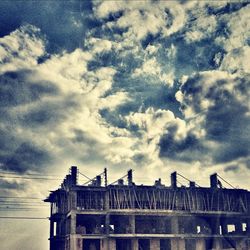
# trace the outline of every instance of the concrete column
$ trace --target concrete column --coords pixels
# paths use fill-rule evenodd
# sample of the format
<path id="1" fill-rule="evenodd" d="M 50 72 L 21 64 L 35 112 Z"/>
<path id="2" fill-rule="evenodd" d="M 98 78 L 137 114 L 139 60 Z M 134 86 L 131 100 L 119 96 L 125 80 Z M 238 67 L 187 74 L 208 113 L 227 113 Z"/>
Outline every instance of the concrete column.
<path id="1" fill-rule="evenodd" d="M 172 217 L 171 220 L 171 234 L 178 234 L 179 232 L 178 217 Z"/>
<path id="2" fill-rule="evenodd" d="M 211 222 L 211 224 L 212 234 L 216 234 L 219 235 L 220 233 L 220 220 L 218 216 L 217 218 L 213 218 Z"/>
<path id="3" fill-rule="evenodd" d="M 138 243 L 138 239 L 133 238 L 132 240 L 131 238 L 132 249 L 130 250 L 138 250 L 138 246 L 139 248 Z"/>
<path id="4" fill-rule="evenodd" d="M 52 238 L 54 235 L 54 224 L 53 220 L 50 219 L 50 237 Z"/>
<path id="5" fill-rule="evenodd" d="M 196 239 L 196 250 L 206 250 L 205 239 L 201 239 L 203 238 L 199 239 Z"/>
<path id="6" fill-rule="evenodd" d="M 242 240 L 238 239 L 240 240 L 236 240 L 236 250 L 248 250 L 249 249 L 247 245 L 247 241 L 243 239 Z"/>
<path id="7" fill-rule="evenodd" d="M 165 233 L 166 231 L 166 222 L 164 218 L 161 218 L 161 219 L 157 221 L 157 226 L 159 234 L 160 233 Z"/>
<path id="8" fill-rule="evenodd" d="M 240 222 L 235 222 L 235 228 L 236 234 L 242 234 L 242 223 Z"/>
<path id="9" fill-rule="evenodd" d="M 109 250 L 108 247 L 108 239 L 101 239 L 100 242 L 100 250 Z"/>
<path id="10" fill-rule="evenodd" d="M 135 234 L 135 215 L 131 215 L 130 217 L 129 215 L 129 224 L 130 232 L 129 233 Z"/>
<path id="11" fill-rule="evenodd" d="M 185 248 L 185 240 L 184 239 L 180 239 L 178 240 L 179 250 L 184 250 Z"/>
<path id="12" fill-rule="evenodd" d="M 70 222 L 70 234 L 76 234 L 76 213 L 73 211 L 71 211 Z"/>
<path id="13" fill-rule="evenodd" d="M 150 250 L 160 250 L 160 239 L 150 239 Z"/>
<path id="14" fill-rule="evenodd" d="M 185 240 L 183 239 L 178 239 L 174 238 L 176 239 L 171 239 L 171 250 L 185 250 Z"/>
<path id="15" fill-rule="evenodd" d="M 222 221 L 221 225 L 222 231 L 222 235 L 224 235 L 228 234 L 228 232 L 227 223 L 223 221 Z"/>
<path id="16" fill-rule="evenodd" d="M 83 248 L 83 239 L 79 238 L 76 238 L 76 246 L 77 244 L 76 249 L 78 250 L 82 250 Z"/>
<path id="17" fill-rule="evenodd" d="M 221 250 L 222 248 L 222 240 L 219 238 L 215 238 L 213 244 L 213 250 Z"/>
<path id="18" fill-rule="evenodd" d="M 246 224 L 247 224 L 246 229 L 247 234 L 250 235 L 250 219 L 247 219 Z"/>
<path id="19" fill-rule="evenodd" d="M 76 209 L 77 207 L 77 192 L 75 191 L 70 191 L 70 201 L 71 209 Z"/>
<path id="20" fill-rule="evenodd" d="M 78 250 L 77 246 L 77 242 L 76 235 L 70 235 L 70 250 Z"/>
<path id="21" fill-rule="evenodd" d="M 111 238 L 109 238 L 108 245 L 108 250 L 116 250 L 116 240 Z"/>
<path id="22" fill-rule="evenodd" d="M 105 233 L 108 234 L 110 233 L 110 215 L 108 212 L 105 217 Z"/>

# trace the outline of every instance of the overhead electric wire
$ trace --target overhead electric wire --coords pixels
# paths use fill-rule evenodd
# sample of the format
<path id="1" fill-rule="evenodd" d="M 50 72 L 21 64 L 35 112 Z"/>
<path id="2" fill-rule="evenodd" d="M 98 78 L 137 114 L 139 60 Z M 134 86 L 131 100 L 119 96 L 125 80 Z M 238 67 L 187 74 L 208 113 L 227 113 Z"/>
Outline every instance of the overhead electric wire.
<path id="1" fill-rule="evenodd" d="M 123 179 L 128 176 L 128 173 L 126 174 L 115 181 L 109 184 L 110 185 L 112 185 L 116 183 L 121 179 Z M 134 170 L 131 171 L 134 172 Z"/>
<path id="2" fill-rule="evenodd" d="M 17 207 L 19 208 L 15 207 L 0 207 L 0 210 L 3 211 L 7 211 L 14 210 L 18 211 L 29 210 L 40 210 L 45 208 L 48 209 L 45 207 Z"/>
<path id="3" fill-rule="evenodd" d="M 38 177 L 34 177 L 18 176 L 10 176 L 0 175 L 0 178 L 15 179 L 31 179 L 46 180 L 60 180 L 62 179 L 54 178 Z"/>
<path id="4" fill-rule="evenodd" d="M 49 218 L 41 217 L 29 217 L 21 216 L 23 217 L 19 216 L 0 216 L 0 219 L 18 219 L 29 220 L 27 219 L 36 220 L 41 220 L 39 219 L 43 220 L 47 220 Z"/>
<path id="5" fill-rule="evenodd" d="M 191 182 L 191 180 L 182 175 L 177 172 L 177 176 L 178 175 L 188 181 Z M 200 187 L 196 182 L 195 185 L 198 185 L 196 186 Z"/>
<path id="6" fill-rule="evenodd" d="M 34 197 L 26 197 L 22 196 L 24 197 L 20 196 L 0 196 L 0 198 L 13 199 L 37 199 L 41 200 L 45 198 L 40 197 L 42 198 Z"/>
<path id="7" fill-rule="evenodd" d="M 177 180 L 177 183 L 181 184 L 180 185 L 185 187 L 185 185 L 181 183 L 181 182 Z"/>
<path id="8" fill-rule="evenodd" d="M 217 176 L 231 187 L 235 189 L 237 188 L 233 186 L 223 178 L 219 175 L 217 173 Z"/>
<path id="9" fill-rule="evenodd" d="M 86 182 L 82 185 L 86 185 L 92 181 L 96 179 L 97 176 L 100 176 L 104 174 L 104 170 L 103 172 L 97 175 L 93 178 L 91 180 L 89 177 L 89 181 Z"/>
<path id="10" fill-rule="evenodd" d="M 35 176 L 50 177 L 56 177 L 60 178 L 62 176 L 56 175 L 50 175 L 52 174 L 48 175 L 40 173 L 35 173 L 37 174 L 33 173 L 35 174 L 29 173 L 24 173 L 23 176 Z M 7 174 L 16 175 L 19 173 L 13 172 L 4 172 L 6 171 L 2 172 L 0 170 L 0 174 Z"/>
<path id="11" fill-rule="evenodd" d="M 90 178 L 84 174 L 79 171 L 79 175 L 80 174 L 89 180 L 91 180 L 91 178 Z"/>

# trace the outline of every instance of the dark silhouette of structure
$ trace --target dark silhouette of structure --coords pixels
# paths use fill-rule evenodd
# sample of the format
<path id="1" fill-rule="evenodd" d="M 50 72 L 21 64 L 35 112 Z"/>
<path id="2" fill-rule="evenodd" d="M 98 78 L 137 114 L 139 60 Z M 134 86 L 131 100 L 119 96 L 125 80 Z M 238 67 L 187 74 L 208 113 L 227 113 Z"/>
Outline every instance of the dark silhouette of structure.
<path id="1" fill-rule="evenodd" d="M 132 170 L 129 170 L 127 175 L 112 184 L 108 185 L 107 178 L 107 170 L 84 185 L 77 185 L 78 172 L 77 167 L 71 167 L 70 174 L 66 176 L 60 188 L 52 192 L 44 202 L 51 202 L 50 231 L 50 250 L 185 250 L 232 249 L 243 250 L 250 249 L 250 192 L 242 189 L 229 189 L 223 188 L 216 174 L 210 176 L 210 188 L 199 187 L 192 181 L 188 187 L 177 187 L 177 172 L 171 173 L 171 186 L 167 187 L 161 183 L 161 179 L 157 180 L 153 186 L 135 185 L 133 181 Z"/>

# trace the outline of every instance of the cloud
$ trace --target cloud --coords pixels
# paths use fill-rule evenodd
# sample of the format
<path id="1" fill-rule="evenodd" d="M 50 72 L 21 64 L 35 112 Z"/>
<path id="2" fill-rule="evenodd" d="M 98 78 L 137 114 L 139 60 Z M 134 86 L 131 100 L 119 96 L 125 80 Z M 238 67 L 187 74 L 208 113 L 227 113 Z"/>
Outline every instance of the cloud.
<path id="1" fill-rule="evenodd" d="M 202 15 L 198 16 L 196 16 L 194 21 L 193 21 L 191 26 L 187 30 L 185 35 L 185 39 L 188 43 L 202 40 L 212 36 L 216 30 L 217 24 L 216 18 L 215 15 L 204 15 L 202 12 Z"/>
<path id="2" fill-rule="evenodd" d="M 160 34 L 163 36 L 169 36 L 174 33 L 180 30 L 184 26 L 185 20 L 185 12 L 180 4 L 176 2 L 175 3 L 163 1 L 160 5 L 155 2 L 150 1 L 146 1 L 142 4 L 138 2 L 130 2 L 128 5 L 126 1 L 120 1 L 116 3 L 105 1 L 107 2 L 101 2 L 95 1 L 94 12 L 98 18 L 107 19 L 111 16 L 115 17 L 114 21 L 110 20 L 107 24 L 109 28 L 113 29 L 113 28 L 117 27 L 124 30 L 123 37 L 126 40 L 139 41 L 145 38 L 148 34 L 155 35 Z M 117 13 L 121 13 L 118 16 Z"/>
<path id="3" fill-rule="evenodd" d="M 4 73 L 4 72 L 33 67 L 37 64 L 37 59 L 42 56 L 45 52 L 45 44 L 40 32 L 40 29 L 31 25 L 26 25 L 17 30 L 12 32 L 8 35 L 0 39 L 0 60 L 1 66 L 0 73 Z"/>
<path id="4" fill-rule="evenodd" d="M 159 146 L 161 139 L 165 134 L 170 132 L 172 127 L 176 127 L 176 132 L 174 136 L 177 141 L 186 136 L 186 126 L 185 122 L 178 118 L 176 118 L 172 112 L 168 110 L 155 109 L 151 107 L 144 111 L 140 112 L 134 112 L 124 117 L 125 120 L 129 129 L 137 139 L 135 140 L 133 161 L 140 162 L 140 166 L 147 165 L 154 165 L 155 163 L 160 164 L 159 154 L 161 149 Z"/>
<path id="5" fill-rule="evenodd" d="M 235 49 L 232 50 L 225 55 L 221 63 L 220 68 L 221 70 L 228 71 L 232 73 L 242 73 L 240 72 L 246 73 L 250 73 L 250 63 L 248 59 L 250 55 L 250 50 L 249 46 L 243 46 L 243 47 Z"/>
<path id="6" fill-rule="evenodd" d="M 182 109 L 186 119 L 188 119 L 193 131 L 201 135 L 199 139 L 201 145 L 206 146 L 210 145 L 209 150 L 207 153 L 211 158 L 213 162 L 218 163 L 229 162 L 233 160 L 248 156 L 249 152 L 248 150 L 250 141 L 247 131 L 249 130 L 249 103 L 248 101 L 250 94 L 248 90 L 249 86 L 249 75 L 245 74 L 244 76 L 235 74 L 231 74 L 219 71 L 209 71 L 193 75 L 186 80 L 181 87 L 181 90 L 176 95 L 182 106 Z"/>
<path id="7" fill-rule="evenodd" d="M 248 21 L 250 16 L 249 11 L 250 6 L 248 5 L 244 6 L 244 4 L 239 10 L 233 13 L 226 13 L 221 17 L 220 21 L 223 31 L 216 37 L 215 41 L 219 44 L 223 44 L 224 49 L 228 52 L 244 46 L 248 44 L 248 41 L 250 33 L 250 26 Z"/>
<path id="8" fill-rule="evenodd" d="M 161 82 L 163 82 L 171 87 L 173 86 L 174 80 L 174 72 L 164 73 L 163 70 L 160 65 L 157 61 L 155 57 L 152 58 L 144 61 L 144 62 L 140 68 L 136 68 L 133 74 L 134 77 L 138 76 L 149 75 L 157 77 Z"/>

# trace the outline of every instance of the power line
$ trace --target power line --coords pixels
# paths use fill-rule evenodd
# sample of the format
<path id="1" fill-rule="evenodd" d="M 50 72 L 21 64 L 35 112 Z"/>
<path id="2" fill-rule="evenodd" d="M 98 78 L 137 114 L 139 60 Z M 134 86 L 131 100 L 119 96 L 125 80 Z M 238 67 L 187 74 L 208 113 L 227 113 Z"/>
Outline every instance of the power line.
<path id="1" fill-rule="evenodd" d="M 26 206 L 39 207 L 47 207 L 48 209 L 48 205 L 46 204 L 39 204 L 25 203 L 21 204 L 23 203 L 0 203 L 0 207 L 4 207 L 3 206 L 5 207 L 9 206 L 7 207 L 11 206 L 20 207 Z"/>
<path id="2" fill-rule="evenodd" d="M 88 178 L 89 180 L 82 185 L 86 185 L 92 181 L 94 181 L 95 180 L 97 176 L 102 176 L 105 172 L 104 170 L 103 172 L 93 178 L 92 179 Z"/>
<path id="3" fill-rule="evenodd" d="M 21 217 L 17 216 L 19 217 L 9 216 L 0 216 L 0 219 L 15 219 L 30 220 L 28 219 L 35 220 L 46 220 L 49 218 L 41 217 Z"/>
<path id="4" fill-rule="evenodd" d="M 91 181 L 92 179 L 87 176 L 79 171 L 79 175 L 80 174 L 86 178 Z"/>
<path id="5" fill-rule="evenodd" d="M 38 200 L 42 199 L 41 200 L 45 198 L 40 197 L 42 198 L 34 197 L 22 197 L 18 196 L 20 197 L 14 196 L 0 196 L 0 198 L 15 199 L 40 199 Z"/>
<path id="6" fill-rule="evenodd" d="M 49 177 L 58 177 L 58 178 L 62 176 L 54 175 L 48 175 L 40 173 L 34 174 L 30 173 L 26 173 L 22 175 L 25 176 L 41 176 L 46 177 L 44 176 Z M 0 170 L 0 174 L 6 174 L 17 175 L 17 173 L 15 172 L 4 172 L 6 171 L 2 172 Z"/>
<path id="7" fill-rule="evenodd" d="M 10 207 L 6 206 L 8 207 L 0 207 L 0 210 L 3 211 L 15 210 L 19 211 L 23 210 L 21 211 L 26 210 L 24 211 L 29 210 L 38 210 L 38 209 L 40 210 L 45 208 L 48 209 L 45 207 Z"/>
<path id="8" fill-rule="evenodd" d="M 237 189 L 233 186 L 223 178 L 219 175 L 217 173 L 217 176 L 231 187 L 235 189 Z"/>
<path id="9" fill-rule="evenodd" d="M 190 182 L 191 182 L 191 180 L 182 175 L 178 173 L 176 174 L 178 175 L 184 179 Z M 199 187 L 201 187 L 196 183 L 194 184 Z"/>
<path id="10" fill-rule="evenodd" d="M 54 178 L 38 177 L 34 177 L 18 176 L 8 176 L 0 175 L 0 178 L 15 179 L 32 179 L 47 180 L 60 180 L 62 179 Z"/>

